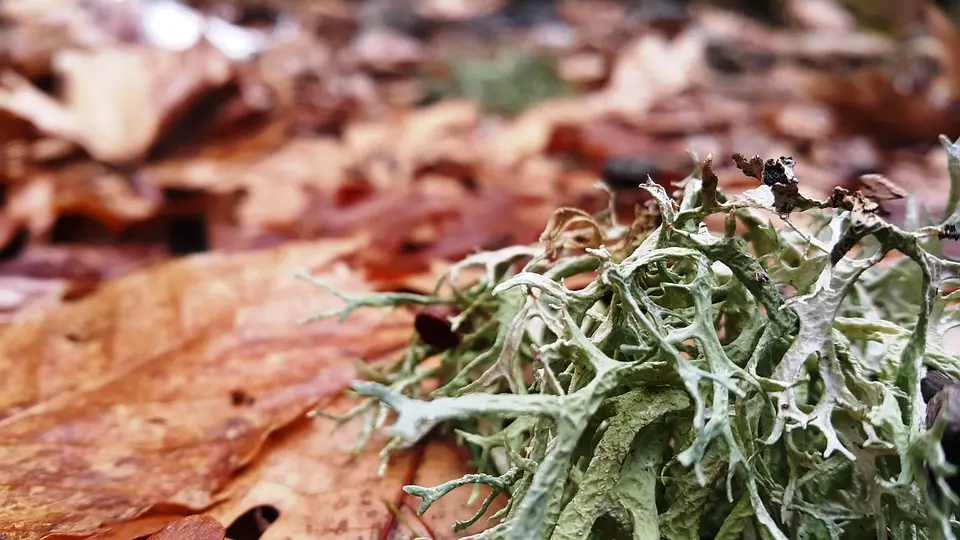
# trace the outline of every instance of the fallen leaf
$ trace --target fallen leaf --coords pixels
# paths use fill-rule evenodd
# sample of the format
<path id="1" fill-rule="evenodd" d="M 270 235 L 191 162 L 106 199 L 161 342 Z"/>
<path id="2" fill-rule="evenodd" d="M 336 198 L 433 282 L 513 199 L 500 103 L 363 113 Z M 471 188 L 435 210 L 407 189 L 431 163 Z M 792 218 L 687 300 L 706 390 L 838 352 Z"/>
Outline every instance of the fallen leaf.
<path id="1" fill-rule="evenodd" d="M 375 358 L 404 344 L 410 333 L 410 316 L 398 311 L 389 316 L 369 310 L 358 312 L 343 326 L 334 322 L 303 327 L 296 323 L 308 315 L 343 306 L 341 301 L 293 275 L 302 268 L 349 292 L 369 289 L 337 261 L 364 245 L 362 239 L 287 245 L 281 249 L 250 253 L 200 255 L 137 272 L 112 281 L 83 300 L 51 310 L 23 312 L 0 332 L 0 504 L 6 510 L 0 518 L 0 528 L 8 540 L 38 538 L 48 534 L 85 535 L 97 532 L 103 524 L 133 519 L 161 503 L 198 510 L 211 506 L 235 470 L 251 460 L 269 433 L 301 416 L 313 404 L 341 391 L 354 376 L 354 359 Z"/>
<path id="2" fill-rule="evenodd" d="M 30 0 L 5 0 L 0 6 L 0 16 L 5 22 L 0 41 L 0 56 L 19 73 L 31 79 L 44 77 L 52 73 L 52 59 L 58 51 L 69 49 L 99 48 L 115 45 L 136 35 L 137 15 L 134 3 L 121 3 L 99 0 L 45 0 L 41 3 Z"/>
<path id="3" fill-rule="evenodd" d="M 956 103 L 960 102 L 960 31 L 952 20 L 938 7 L 934 3 L 926 2 L 923 7 L 923 15 L 932 35 L 940 44 L 944 73 L 952 102 Z"/>
<path id="4" fill-rule="evenodd" d="M 623 49 L 611 73 L 608 85 L 602 92 L 602 99 L 611 110 L 634 121 L 639 120 L 654 104 L 668 96 L 675 96 L 703 82 L 699 75 L 706 72 L 705 54 L 706 42 L 702 33 L 690 30 L 670 40 L 657 33 L 642 35 Z"/>
<path id="5" fill-rule="evenodd" d="M 477 150 L 476 131 L 482 117 L 478 105 L 469 101 L 451 100 L 439 104 L 398 115 L 386 122 L 359 122 L 352 125 L 345 131 L 343 139 L 361 170 L 375 187 L 388 190 L 412 181 L 418 171 L 439 163 L 452 162 L 473 168 L 479 157 Z"/>
<path id="6" fill-rule="evenodd" d="M 332 420 L 320 419 L 314 421 L 300 421 L 272 437 L 256 460 L 223 491 L 225 502 L 209 512 L 224 524 L 230 524 L 250 509 L 265 506 L 274 508 L 280 515 L 264 532 L 260 540 L 278 540 L 289 538 L 378 540 L 410 532 L 393 511 L 419 508 L 419 500 L 406 495 L 400 488 L 407 484 L 435 485 L 469 472 L 465 450 L 446 441 L 436 440 L 393 455 L 383 478 L 377 475 L 380 460 L 378 450 L 384 442 L 382 436 L 376 436 L 359 454 L 350 452 L 360 436 L 361 420 L 350 422 L 331 432 L 336 424 Z M 408 511 L 404 513 L 408 524 L 433 540 L 451 540 L 460 536 L 449 529 L 455 519 L 466 519 L 478 507 L 482 497 L 473 505 L 465 504 L 472 488 L 465 487 L 442 499 L 421 518 Z M 323 409 L 330 413 L 343 413 L 358 402 L 341 397 Z M 470 532 L 479 532 L 483 528 L 475 526 Z M 494 503 L 490 515 L 498 509 Z"/>
<path id="7" fill-rule="evenodd" d="M 25 309 L 45 309 L 57 306 L 63 298 L 71 292 L 71 284 L 65 279 L 40 279 L 27 276 L 2 276 L 0 280 L 0 323 L 9 323 L 14 314 Z"/>
<path id="8" fill-rule="evenodd" d="M 884 176 L 879 174 L 866 174 L 859 177 L 859 181 L 861 185 L 860 191 L 868 197 L 876 201 L 892 200 L 906 198 L 909 194 L 904 189 Z"/>
<path id="9" fill-rule="evenodd" d="M 134 44 L 87 51 L 67 50 L 58 52 L 53 61 L 53 69 L 64 81 L 64 102 L 60 103 L 11 71 L 4 72 L 0 77 L 0 108 L 30 121 L 40 130 L 72 141 L 83 147 L 96 159 L 110 163 L 126 163 L 143 158 L 166 127 L 178 116 L 184 114 L 192 103 L 209 91 L 226 83 L 233 73 L 229 60 L 213 48 L 201 45 L 184 51 L 169 51 L 148 46 Z"/>
<path id="10" fill-rule="evenodd" d="M 189 512 L 183 511 L 179 513 L 171 511 L 165 512 L 150 512 L 138 518 L 132 520 L 109 525 L 106 530 L 89 537 L 89 540 L 127 540 L 145 538 L 169 524 L 174 523 L 191 515 Z M 72 537 L 59 537 L 53 536 L 52 540 L 66 540 Z"/>
<path id="11" fill-rule="evenodd" d="M 835 0 L 789 0 L 784 3 L 785 10 L 790 18 L 799 26 L 809 29 L 841 33 L 855 31 L 857 24 L 856 19 Z"/>
<path id="12" fill-rule="evenodd" d="M 223 526 L 213 518 L 205 515 L 197 515 L 184 518 L 168 525 L 159 531 L 151 535 L 147 540 L 223 540 L 225 532 Z"/>
<path id="13" fill-rule="evenodd" d="M 942 133 L 953 133 L 960 129 L 960 117 L 930 100 L 926 94 L 918 92 L 909 93 L 899 90 L 888 76 L 876 69 L 867 69 L 848 76 L 810 73 L 804 87 L 811 98 L 830 107 L 836 115 L 834 124 L 839 132 L 849 134 L 867 134 L 882 146 L 891 147 L 930 142 Z"/>
<path id="14" fill-rule="evenodd" d="M 425 58 L 425 52 L 421 43 L 405 33 L 387 28 L 378 26 L 362 31 L 354 44 L 354 53 L 363 66 L 374 71 L 391 72 L 402 71 L 422 62 Z"/>
<path id="15" fill-rule="evenodd" d="M 47 233 L 57 217 L 65 215 L 83 215 L 101 224 L 111 231 L 116 232 L 133 223 L 145 220 L 157 214 L 163 202 L 162 195 L 149 184 L 146 189 L 140 189 L 135 176 L 114 171 L 99 163 L 91 161 L 81 161 L 56 169 L 49 169 L 38 172 L 23 186 L 25 192 L 15 194 L 17 204 L 26 207 L 19 211 L 28 214 L 32 233 L 39 235 Z M 44 204 L 50 204 L 49 208 L 44 208 Z"/>
<path id="16" fill-rule="evenodd" d="M 438 21 L 460 21 L 472 19 L 492 14 L 504 5 L 505 0 L 414 0 L 413 5 L 417 12 L 423 17 Z"/>
<path id="17" fill-rule="evenodd" d="M 74 281 L 94 283 L 120 276 L 143 266 L 158 262 L 167 254 L 162 246 L 140 245 L 131 245 L 127 246 L 70 244 L 68 245 L 42 245 L 32 246 L 14 260 L 0 263 L 0 276 L 29 276 L 45 279 L 62 278 Z"/>

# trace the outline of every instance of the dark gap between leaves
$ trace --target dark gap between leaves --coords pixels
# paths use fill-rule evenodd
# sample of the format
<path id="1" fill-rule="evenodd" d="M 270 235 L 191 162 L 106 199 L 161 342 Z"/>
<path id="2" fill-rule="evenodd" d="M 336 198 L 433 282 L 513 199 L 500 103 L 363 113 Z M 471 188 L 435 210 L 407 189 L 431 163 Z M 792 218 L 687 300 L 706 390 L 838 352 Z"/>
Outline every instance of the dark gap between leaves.
<path id="1" fill-rule="evenodd" d="M 208 251 L 210 247 L 208 235 L 208 220 L 207 216 L 210 202 L 207 195 L 200 191 L 188 189 L 173 189 L 164 189 L 164 198 L 167 208 L 167 215 L 163 216 L 163 241 L 172 255 L 184 255 Z"/>
<path id="2" fill-rule="evenodd" d="M 207 225 L 205 216 L 197 215 L 171 218 L 169 223 L 167 244 L 171 255 L 184 255 L 209 251 L 209 241 L 207 233 Z"/>
<path id="3" fill-rule="evenodd" d="M 276 24 L 278 20 L 278 13 L 266 5 L 244 5 L 241 9 L 234 23 L 239 26 L 262 28 L 269 28 Z"/>
<path id="4" fill-rule="evenodd" d="M 208 92 L 195 102 L 191 103 L 181 111 L 172 112 L 165 120 L 165 125 L 161 136 L 151 149 L 149 153 L 149 160 L 159 160 L 176 154 L 180 150 L 191 148 L 201 142 L 209 133 L 209 129 L 201 128 L 211 124 L 221 110 L 224 104 L 229 102 L 239 94 L 240 88 L 236 81 L 231 81 L 221 87 Z"/>
<path id="5" fill-rule="evenodd" d="M 37 89 L 55 98 L 59 98 L 61 94 L 62 86 L 61 82 L 58 76 L 53 73 L 47 73 L 34 78 L 33 78 L 32 82 Z"/>
<path id="6" fill-rule="evenodd" d="M 279 518 L 280 513 L 275 507 L 268 505 L 263 505 L 252 508 L 237 518 L 226 530 L 226 537 L 232 540 L 259 540 L 268 527 Z"/>
<path id="7" fill-rule="evenodd" d="M 17 258 L 26 248 L 29 244 L 31 236 L 30 231 L 25 227 L 20 227 L 8 243 L 0 249 L 0 261 L 8 261 Z"/>
<path id="8" fill-rule="evenodd" d="M 56 220 L 51 233 L 51 244 L 98 243 L 111 241 L 110 231 L 102 223 L 83 215 L 73 214 L 75 215 L 62 215 Z"/>

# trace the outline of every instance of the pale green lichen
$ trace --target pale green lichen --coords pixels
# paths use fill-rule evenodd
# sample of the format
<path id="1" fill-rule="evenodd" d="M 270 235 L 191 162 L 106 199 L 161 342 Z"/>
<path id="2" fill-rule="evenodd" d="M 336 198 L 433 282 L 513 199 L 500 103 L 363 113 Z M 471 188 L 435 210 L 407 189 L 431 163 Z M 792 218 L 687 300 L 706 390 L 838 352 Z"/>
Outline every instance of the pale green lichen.
<path id="1" fill-rule="evenodd" d="M 882 221 L 865 195 L 839 189 L 824 202 L 800 196 L 790 161 L 736 160 L 743 171 L 766 184 L 737 197 L 725 197 L 708 160 L 682 186 L 679 202 L 656 183 L 643 184 L 658 206 L 661 224 L 653 230 L 617 224 L 611 211 L 596 217 L 561 208 L 542 237 L 543 244 L 477 254 L 456 265 L 433 297 L 401 294 L 342 296 L 348 307 L 327 315 L 345 317 L 358 307 L 444 304 L 460 310 L 450 323 L 462 335 L 457 347 L 439 352 L 417 338 L 397 364 L 354 384 L 354 390 L 371 398 L 341 420 L 366 418 L 368 433 L 386 423 L 388 410 L 397 413 L 383 454 L 415 444 L 437 426 L 453 426 L 475 454 L 482 470 L 436 487 L 408 486 L 405 491 L 422 499 L 421 513 L 455 487 L 484 484 L 493 490 L 473 516 L 451 525 L 458 531 L 479 520 L 498 493 L 508 495 L 508 503 L 474 539 L 762 539 L 956 538 L 955 498 L 943 479 L 954 472 L 939 444 L 946 416 L 925 430 L 920 381 L 928 367 L 960 377 L 960 359 L 946 352 L 939 340 L 947 329 L 960 325 L 956 293 L 943 294 L 942 287 L 956 283 L 960 267 L 940 249 L 944 237 L 955 237 L 960 211 L 960 144 L 945 140 L 952 183 L 946 219 L 940 224 L 907 230 Z M 723 232 L 708 231 L 703 220 L 713 213 L 727 216 Z M 564 280 L 585 273 L 593 277 L 588 286 L 571 290 Z M 479 278 L 464 286 L 459 276 L 470 265 L 483 268 Z M 442 385 L 428 396 L 419 383 L 438 378 Z M 778 229 L 770 219 L 773 213 L 784 222 Z"/>

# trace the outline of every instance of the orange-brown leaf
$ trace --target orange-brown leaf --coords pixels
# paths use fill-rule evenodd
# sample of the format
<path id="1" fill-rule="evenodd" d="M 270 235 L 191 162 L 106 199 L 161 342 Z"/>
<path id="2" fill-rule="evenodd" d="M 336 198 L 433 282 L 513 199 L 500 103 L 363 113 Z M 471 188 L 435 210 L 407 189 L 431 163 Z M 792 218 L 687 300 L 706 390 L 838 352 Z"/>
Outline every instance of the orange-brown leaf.
<path id="1" fill-rule="evenodd" d="M 223 526 L 217 521 L 211 517 L 206 515 L 195 515 L 186 517 L 168 525 L 159 531 L 151 535 L 147 540 L 223 540 L 225 532 Z"/>
<path id="2" fill-rule="evenodd" d="M 340 301 L 293 275 L 304 268 L 341 288 L 358 292 L 368 287 L 336 262 L 358 248 L 355 240 L 287 245 L 283 249 L 243 254 L 211 254 L 166 264 L 118 278 L 83 300 L 55 309 L 21 314 L 0 333 L 0 499 L 0 529 L 8 540 L 95 533 L 102 524 L 132 519 L 160 503 L 199 510 L 210 506 L 235 470 L 251 459 L 270 432 L 300 417 L 313 404 L 340 391 L 354 377 L 354 359 L 376 357 L 403 344 L 409 335 L 410 317 L 400 312 L 389 315 L 372 310 L 358 312 L 342 327 L 333 322 L 303 327 L 297 324 L 305 316 L 340 306 Z"/>
<path id="3" fill-rule="evenodd" d="M 253 507 L 270 506 L 278 510 L 279 516 L 265 531 L 260 540 L 279 540 L 287 538 L 379 540 L 395 533 L 410 533 L 409 527 L 434 540 L 451 540 L 458 537 L 450 528 L 454 520 L 467 518 L 477 509 L 482 498 L 472 505 L 466 505 L 471 489 L 465 486 L 437 502 L 421 519 L 414 514 L 421 502 L 400 490 L 407 484 L 435 485 L 467 473 L 469 457 L 463 449 L 444 441 L 434 441 L 394 455 L 383 477 L 377 475 L 380 459 L 378 452 L 384 441 L 382 436 L 377 437 L 362 451 L 355 455 L 349 452 L 360 436 L 361 420 L 350 422 L 333 431 L 334 421 L 322 419 L 314 422 L 303 421 L 293 425 L 270 440 L 256 461 L 223 491 L 226 502 L 209 512 L 227 526 Z M 343 412 L 358 402 L 341 398 L 325 410 Z M 404 515 L 402 521 L 394 514 L 397 509 Z M 496 511 L 498 505 L 493 505 L 490 514 Z"/>

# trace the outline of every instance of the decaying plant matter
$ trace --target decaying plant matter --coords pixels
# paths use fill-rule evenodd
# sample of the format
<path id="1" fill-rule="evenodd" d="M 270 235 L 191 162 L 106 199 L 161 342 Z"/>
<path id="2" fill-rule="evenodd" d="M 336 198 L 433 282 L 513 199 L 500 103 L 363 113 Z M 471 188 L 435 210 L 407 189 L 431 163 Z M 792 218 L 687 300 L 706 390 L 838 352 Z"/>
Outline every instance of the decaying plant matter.
<path id="1" fill-rule="evenodd" d="M 955 473 L 939 442 L 952 428 L 950 392 L 942 390 L 933 401 L 942 413 L 928 422 L 920 382 L 929 369 L 960 379 L 960 359 L 944 351 L 940 336 L 960 322 L 955 303 L 960 264 L 945 257 L 940 243 L 956 239 L 960 210 L 960 143 L 941 138 L 949 156 L 952 183 L 946 219 L 928 226 L 915 208 L 901 228 L 881 219 L 877 200 L 839 188 L 822 202 L 800 195 L 793 160 L 734 157 L 740 169 L 764 184 L 738 197 L 726 197 L 718 187 L 710 156 L 680 187 L 679 202 L 658 184 L 645 183 L 660 210 L 658 223 L 643 211 L 632 226 L 621 226 L 611 211 L 595 217 L 573 209 L 558 210 L 538 244 L 475 254 L 455 266 L 434 296 L 386 294 L 358 297 L 339 294 L 347 303 L 339 317 L 365 306 L 432 305 L 404 357 L 386 371 L 369 372 L 353 389 L 372 398 L 342 419 L 363 418 L 370 433 L 396 411 L 384 463 L 392 450 L 415 444 L 436 426 L 451 426 L 476 453 L 478 472 L 434 487 L 408 486 L 406 491 L 423 499 L 421 513 L 449 491 L 472 483 L 493 489 L 476 514 L 452 525 L 456 531 L 478 521 L 498 494 L 507 494 L 510 503 L 491 517 L 490 529 L 469 538 L 543 539 L 954 538 L 960 525 L 952 516 L 958 499 L 946 482 Z M 709 231 L 703 220 L 712 213 L 725 215 L 724 231 Z M 461 283 L 464 268 L 481 267 L 477 280 Z M 443 384 L 429 392 L 424 382 L 436 379 Z"/>

